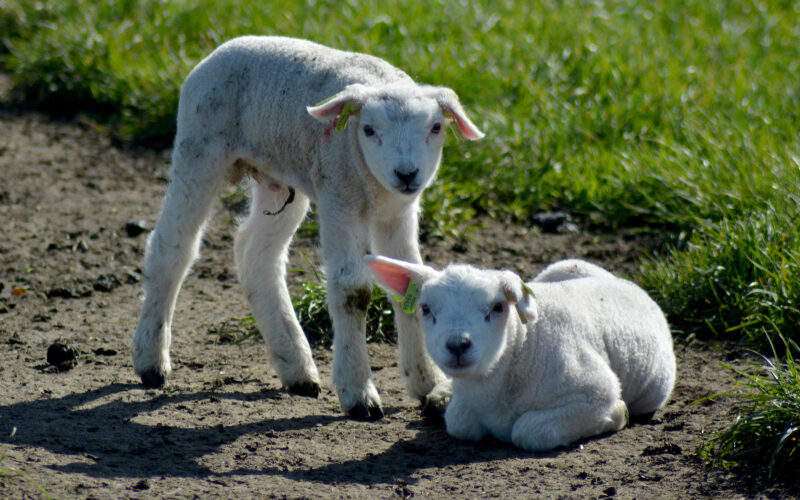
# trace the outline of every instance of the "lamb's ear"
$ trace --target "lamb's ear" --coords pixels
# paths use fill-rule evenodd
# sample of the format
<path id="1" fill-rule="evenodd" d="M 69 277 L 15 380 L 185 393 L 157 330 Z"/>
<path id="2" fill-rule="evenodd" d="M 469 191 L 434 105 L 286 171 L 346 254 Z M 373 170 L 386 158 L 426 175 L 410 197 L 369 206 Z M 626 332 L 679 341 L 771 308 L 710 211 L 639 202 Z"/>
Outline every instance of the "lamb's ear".
<path id="1" fill-rule="evenodd" d="M 364 102 L 366 86 L 358 84 L 353 84 L 346 87 L 343 91 L 320 102 L 313 106 L 307 106 L 307 110 L 310 115 L 319 121 L 327 125 L 332 125 L 336 131 L 341 131 L 345 129 L 349 117 L 354 114 L 358 114 Z"/>
<path id="2" fill-rule="evenodd" d="M 397 295 L 404 296 L 408 290 L 411 280 L 416 281 L 418 286 L 437 272 L 432 268 L 426 266 L 388 258 L 381 256 L 366 255 L 364 258 L 371 272 L 379 286 L 389 292 Z"/>
<path id="3" fill-rule="evenodd" d="M 514 305 L 520 318 L 523 323 L 534 322 L 538 319 L 538 310 L 533 291 L 530 288 L 522 279 L 513 273 L 506 271 L 502 279 L 502 289 L 508 303 Z"/>
<path id="4" fill-rule="evenodd" d="M 465 138 L 471 140 L 477 140 L 482 139 L 485 135 L 469 118 L 461 105 L 457 95 L 453 90 L 445 87 L 433 87 L 434 91 L 434 97 L 442 109 L 446 118 L 451 119 L 455 122 L 457 131 Z"/>

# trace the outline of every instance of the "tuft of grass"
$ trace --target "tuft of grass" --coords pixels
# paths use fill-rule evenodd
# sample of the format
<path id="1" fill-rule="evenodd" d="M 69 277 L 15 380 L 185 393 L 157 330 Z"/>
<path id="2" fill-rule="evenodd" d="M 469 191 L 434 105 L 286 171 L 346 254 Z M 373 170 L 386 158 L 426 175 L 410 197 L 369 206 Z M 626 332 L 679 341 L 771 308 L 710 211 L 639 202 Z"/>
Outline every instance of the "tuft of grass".
<path id="1" fill-rule="evenodd" d="M 303 255 L 311 270 L 311 278 L 300 283 L 300 291 L 292 296 L 292 304 L 299 322 L 311 344 L 331 347 L 333 339 L 333 327 L 327 307 L 326 282 L 325 278 L 316 268 L 303 251 Z M 391 343 L 396 342 L 396 331 L 391 303 L 385 293 L 377 287 L 373 287 L 371 299 L 366 318 L 366 338 L 368 342 L 380 342 Z M 261 334 L 252 315 L 244 318 L 227 320 L 211 329 L 208 333 L 219 336 L 217 342 L 237 345 Z M 307 271 L 295 268 L 292 272 L 306 275 Z"/>
<path id="2" fill-rule="evenodd" d="M 0 456 L 0 486 L 4 487 L 8 485 L 14 478 L 21 476 L 19 472 L 15 470 L 10 468 L 6 468 L 3 464 L 6 460 L 6 456 Z"/>
<path id="3" fill-rule="evenodd" d="M 13 481 L 17 480 L 21 481 L 26 479 L 32 482 L 40 492 L 43 498 L 50 500 L 53 498 L 46 489 L 37 482 L 27 477 L 24 471 L 5 467 L 4 463 L 7 457 L 3 454 L 0 458 L 0 487 L 5 487 Z M 13 438 L 18 428 L 13 427 L 11 432 L 8 438 Z"/>
<path id="4" fill-rule="evenodd" d="M 745 386 L 752 391 L 744 394 L 721 394 L 710 397 L 729 396 L 739 398 L 744 404 L 734 422 L 729 428 L 716 435 L 700 448 L 701 456 L 718 466 L 727 467 L 746 464 L 754 465 L 771 480 L 781 479 L 800 487 L 796 474 L 800 467 L 800 369 L 798 362 L 800 351 L 797 344 L 778 335 L 783 343 L 783 354 L 778 352 L 771 340 L 772 336 L 767 336 L 772 348 L 773 359 L 764 358 L 764 365 L 753 363 L 752 369 L 746 372 L 724 365 L 745 379 Z"/>
<path id="5" fill-rule="evenodd" d="M 686 335 L 725 340 L 734 340 L 753 347 L 768 350 L 770 341 L 780 332 L 792 339 L 800 338 L 800 230 L 797 223 L 800 211 L 787 208 L 785 212 L 769 210 L 739 218 L 727 218 L 715 224 L 704 224 L 685 242 L 664 258 L 650 260 L 643 264 L 640 280 L 653 297 L 667 311 L 672 327 Z"/>
<path id="6" fill-rule="evenodd" d="M 307 280 L 301 283 L 301 293 L 294 295 L 292 302 L 299 321 L 307 337 L 312 344 L 331 346 L 333 338 L 333 327 L 327 307 L 326 298 L 326 280 L 313 265 L 308 257 L 303 253 L 315 280 Z M 371 299 L 366 318 L 367 330 L 366 334 L 368 342 L 396 342 L 396 334 L 391 303 L 385 293 L 377 287 L 373 287 Z M 300 269 L 295 272 L 305 272 Z"/>

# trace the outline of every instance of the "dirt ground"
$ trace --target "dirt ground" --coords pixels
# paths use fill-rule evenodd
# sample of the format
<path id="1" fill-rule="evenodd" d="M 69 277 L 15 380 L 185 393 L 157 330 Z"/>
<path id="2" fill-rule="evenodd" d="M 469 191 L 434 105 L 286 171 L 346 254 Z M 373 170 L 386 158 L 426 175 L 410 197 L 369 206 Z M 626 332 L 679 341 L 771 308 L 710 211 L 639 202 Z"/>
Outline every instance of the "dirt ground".
<path id="1" fill-rule="evenodd" d="M 228 322 L 250 315 L 233 268 L 232 237 L 239 205 L 222 202 L 204 240 L 202 256 L 182 289 L 176 314 L 172 352 L 174 372 L 163 390 L 145 390 L 132 370 L 129 349 L 141 302 L 140 264 L 147 231 L 137 234 L 137 227 L 152 228 L 158 213 L 169 158 L 166 152 L 120 150 L 86 121 L 61 122 L 6 106 L 0 110 L 0 436 L 0 498 L 283 498 L 502 497 L 614 498 L 787 497 L 792 492 L 765 488 L 752 478 L 706 467 L 696 456 L 697 446 L 726 423 L 733 403 L 725 399 L 693 404 L 699 397 L 733 389 L 734 377 L 717 362 L 731 360 L 727 348 L 678 344 L 678 382 L 671 400 L 653 421 L 549 453 L 531 454 L 491 439 L 475 443 L 452 440 L 440 424 L 422 419 L 415 402 L 406 397 L 392 344 L 369 344 L 374 373 L 382 395 L 386 417 L 374 423 L 345 419 L 329 386 L 318 399 L 288 395 L 267 365 L 264 346 L 253 339 L 233 346 L 218 332 Z M 664 238 L 635 232 L 621 234 L 543 233 L 534 227 L 522 227 L 485 220 L 482 228 L 458 242 L 429 236 L 424 242 L 424 256 L 436 265 L 453 260 L 509 268 L 530 277 L 547 263 L 562 257 L 583 257 L 623 273 L 635 273 L 637 259 Z M 47 347 L 57 339 L 68 339 L 80 354 L 75 368 L 58 373 L 46 361 Z M 318 259 L 313 238 L 299 237 L 292 254 L 292 267 L 308 268 L 297 248 Z M 319 346 L 314 354 L 326 382 L 330 373 L 331 352 Z"/>

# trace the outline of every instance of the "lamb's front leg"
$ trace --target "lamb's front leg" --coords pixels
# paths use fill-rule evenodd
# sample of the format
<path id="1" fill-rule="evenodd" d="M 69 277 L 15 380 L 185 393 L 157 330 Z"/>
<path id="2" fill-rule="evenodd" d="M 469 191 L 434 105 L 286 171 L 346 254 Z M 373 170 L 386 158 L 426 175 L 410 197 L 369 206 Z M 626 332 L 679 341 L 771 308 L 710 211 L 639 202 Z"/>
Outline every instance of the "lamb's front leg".
<path id="1" fill-rule="evenodd" d="M 423 403 L 425 414 L 442 415 L 452 392 L 447 378 L 435 364 L 427 353 L 418 310 L 410 315 L 403 312 L 397 300 L 391 297 L 398 334 L 399 364 L 405 378 L 409 395 Z M 418 243 L 418 225 L 416 211 L 410 206 L 408 212 L 389 220 L 374 224 L 372 247 L 373 253 L 409 262 L 422 263 Z"/>
<path id="2" fill-rule="evenodd" d="M 446 429 L 449 434 L 457 439 L 472 440 L 476 441 L 481 439 L 488 434 L 488 430 L 480 422 L 476 413 L 455 394 L 447 406 L 444 417 Z"/>
<path id="3" fill-rule="evenodd" d="M 321 206 L 319 211 L 321 243 L 326 262 L 327 274 L 327 303 L 333 326 L 333 383 L 344 411 L 352 418 L 375 420 L 383 417 L 380 398 L 372 377 L 366 343 L 366 315 L 371 296 L 371 286 L 363 259 L 367 246 L 367 226 L 355 216 L 350 216 L 334 210 L 327 210 Z"/>

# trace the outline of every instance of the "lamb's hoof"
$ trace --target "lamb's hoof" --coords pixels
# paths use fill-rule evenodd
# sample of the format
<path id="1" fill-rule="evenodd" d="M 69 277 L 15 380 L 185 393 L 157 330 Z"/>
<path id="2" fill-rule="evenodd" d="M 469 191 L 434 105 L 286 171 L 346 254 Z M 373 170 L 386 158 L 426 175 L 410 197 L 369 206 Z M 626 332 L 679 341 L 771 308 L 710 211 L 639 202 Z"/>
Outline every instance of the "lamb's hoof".
<path id="1" fill-rule="evenodd" d="M 443 420 L 444 414 L 452 396 L 452 380 L 447 380 L 436 385 L 433 390 L 424 397 L 421 401 L 421 412 L 424 418 L 434 421 L 439 421 Z"/>
<path id="2" fill-rule="evenodd" d="M 421 402 L 421 406 L 420 410 L 423 417 L 424 418 L 432 422 L 439 422 L 443 421 L 447 403 L 446 401 L 432 399 L 427 397 Z"/>
<path id="3" fill-rule="evenodd" d="M 165 382 L 165 375 L 161 373 L 154 369 L 150 369 L 140 375 L 142 383 L 145 387 L 152 388 L 158 388 L 163 386 Z"/>
<path id="4" fill-rule="evenodd" d="M 316 398 L 318 397 L 321 391 L 320 385 L 316 382 L 310 381 L 302 382 L 288 386 L 288 391 L 293 394 L 307 397 Z"/>
<path id="5" fill-rule="evenodd" d="M 381 406 L 372 406 L 368 407 L 362 403 L 358 403 L 348 411 L 348 417 L 358 420 L 374 421 L 382 419 L 384 415 Z"/>

